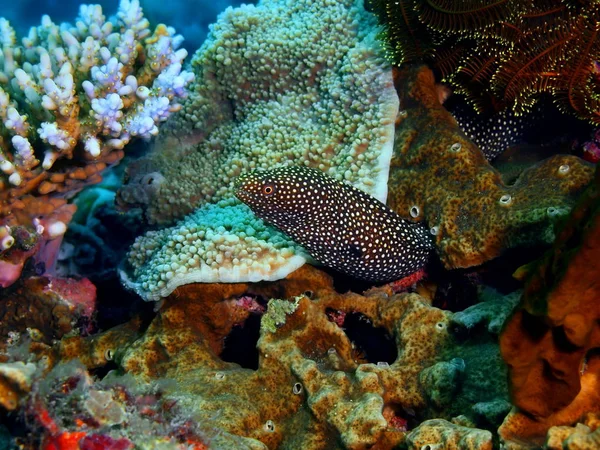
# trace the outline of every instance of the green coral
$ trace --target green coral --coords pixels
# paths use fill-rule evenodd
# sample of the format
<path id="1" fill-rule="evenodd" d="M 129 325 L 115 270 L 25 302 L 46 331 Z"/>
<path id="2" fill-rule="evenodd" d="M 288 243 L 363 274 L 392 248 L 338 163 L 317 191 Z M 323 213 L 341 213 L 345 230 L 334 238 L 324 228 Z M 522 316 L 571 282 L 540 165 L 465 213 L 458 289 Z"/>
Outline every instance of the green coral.
<path id="1" fill-rule="evenodd" d="M 262 318 L 261 323 L 261 330 L 264 333 L 275 333 L 278 328 L 285 324 L 287 316 L 293 314 L 299 306 L 299 303 L 302 296 L 297 296 L 290 300 L 280 299 L 270 299 L 267 307 L 267 311 Z"/>
<path id="2" fill-rule="evenodd" d="M 235 282 L 243 278 L 253 281 L 282 278 L 288 273 L 303 265 L 306 260 L 300 247 L 280 232 L 254 216 L 248 207 L 233 199 L 227 199 L 200 209 L 172 227 L 150 232 L 137 238 L 127 256 L 125 269 L 121 272 L 123 283 L 147 300 L 158 300 L 174 291 L 180 285 L 198 282 Z"/>
<path id="3" fill-rule="evenodd" d="M 271 228 L 266 243 L 285 241 L 277 246 L 259 247 L 245 239 L 244 228 L 220 230 L 221 221 L 217 209 L 223 206 L 223 215 L 247 213 L 240 206 L 227 203 L 233 195 L 233 183 L 238 176 L 247 170 L 285 165 L 304 165 L 319 168 L 340 180 L 344 180 L 385 202 L 395 123 L 399 105 L 393 84 L 391 68 L 377 39 L 376 19 L 356 1 L 263 0 L 257 4 L 226 10 L 213 27 L 207 40 L 193 58 L 192 65 L 196 78 L 182 109 L 166 126 L 151 156 L 129 167 L 128 182 L 116 197 L 119 204 L 141 206 L 149 223 L 168 224 L 198 210 L 171 229 L 151 232 L 140 238 L 129 254 L 124 279 L 146 299 L 157 300 L 185 282 L 243 282 L 282 278 L 305 262 L 296 247 Z M 194 244 L 195 252 L 191 252 L 187 238 L 178 231 L 181 227 L 210 230 L 213 238 L 240 239 L 235 246 L 204 248 Z M 249 216 L 239 220 L 244 223 L 254 220 Z M 210 215 L 215 226 L 205 220 Z M 179 247 L 175 239 L 184 239 Z"/>

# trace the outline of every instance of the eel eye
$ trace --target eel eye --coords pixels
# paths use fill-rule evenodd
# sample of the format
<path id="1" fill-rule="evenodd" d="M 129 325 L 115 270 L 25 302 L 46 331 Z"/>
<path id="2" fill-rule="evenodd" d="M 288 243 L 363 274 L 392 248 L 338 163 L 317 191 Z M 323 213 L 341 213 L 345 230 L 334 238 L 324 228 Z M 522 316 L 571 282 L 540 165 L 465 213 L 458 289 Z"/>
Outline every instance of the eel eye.
<path id="1" fill-rule="evenodd" d="M 262 186 L 262 193 L 267 196 L 273 194 L 275 189 L 274 190 L 274 186 L 270 184 L 269 184 Z"/>

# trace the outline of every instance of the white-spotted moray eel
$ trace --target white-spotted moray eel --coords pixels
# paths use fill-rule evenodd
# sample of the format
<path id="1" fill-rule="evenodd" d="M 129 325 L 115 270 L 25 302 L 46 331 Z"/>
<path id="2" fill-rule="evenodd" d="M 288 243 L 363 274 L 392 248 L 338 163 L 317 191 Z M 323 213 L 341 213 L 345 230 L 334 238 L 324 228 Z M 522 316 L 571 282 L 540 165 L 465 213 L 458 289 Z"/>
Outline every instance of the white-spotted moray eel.
<path id="1" fill-rule="evenodd" d="M 248 205 L 257 216 L 275 226 L 301 245 L 318 261 L 326 266 L 353 277 L 372 282 L 384 282 L 403 278 L 421 269 L 426 263 L 433 246 L 432 236 L 422 223 L 414 223 L 404 219 L 379 201 L 364 192 L 330 177 L 319 170 L 305 167 L 286 167 L 267 170 L 257 170 L 241 176 L 236 182 L 236 196 Z"/>

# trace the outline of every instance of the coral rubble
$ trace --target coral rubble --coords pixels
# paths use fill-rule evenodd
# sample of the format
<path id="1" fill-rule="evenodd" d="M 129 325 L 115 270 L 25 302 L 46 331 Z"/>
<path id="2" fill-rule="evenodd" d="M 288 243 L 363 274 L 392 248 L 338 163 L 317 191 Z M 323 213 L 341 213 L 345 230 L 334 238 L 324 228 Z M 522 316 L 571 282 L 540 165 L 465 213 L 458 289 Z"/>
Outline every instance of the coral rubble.
<path id="1" fill-rule="evenodd" d="M 62 337 L 82 328 L 88 332 L 92 330 L 92 319 L 96 304 L 96 287 L 87 279 L 80 280 L 41 276 L 42 277 L 29 277 L 5 294 L 0 302 L 0 336 L 6 338 L 12 333 L 22 333 L 27 332 L 35 341 L 49 345 Z M 2 341 L 0 345 L 2 351 L 6 351 L 6 342 Z"/>
<path id="2" fill-rule="evenodd" d="M 428 68 L 407 66 L 396 71 L 396 84 L 402 108 L 396 129 L 395 148 L 390 170 L 388 205 L 399 214 L 426 221 L 435 237 L 439 256 L 447 268 L 469 267 L 481 264 L 500 255 L 504 250 L 526 244 L 551 243 L 554 238 L 553 225 L 557 218 L 566 215 L 593 175 L 593 166 L 579 158 L 567 155 L 553 156 L 524 171 L 512 185 L 507 185 L 502 181 L 500 173 L 489 164 L 482 153 L 462 132 L 451 115 L 440 104 L 432 72 Z"/>
<path id="3" fill-rule="evenodd" d="M 75 24 L 56 24 L 47 16 L 17 45 L 14 31 L 5 19 L 0 19 L 0 92 L 0 262 L 3 268 L 0 285 L 6 287 L 18 278 L 24 261 L 33 254 L 50 269 L 62 237 L 75 210 L 66 201 L 85 186 L 101 181 L 101 170 L 122 159 L 124 146 L 135 137 L 150 138 L 158 133 L 157 125 L 179 108 L 177 100 L 185 95 L 185 87 L 193 78 L 193 74 L 182 70 L 182 62 L 188 52 L 177 49 L 183 39 L 171 28 L 159 24 L 152 33 L 137 0 L 122 0 L 115 18 L 107 21 L 99 5 L 82 5 Z M 28 232 L 27 239 L 22 239 L 22 227 Z"/>

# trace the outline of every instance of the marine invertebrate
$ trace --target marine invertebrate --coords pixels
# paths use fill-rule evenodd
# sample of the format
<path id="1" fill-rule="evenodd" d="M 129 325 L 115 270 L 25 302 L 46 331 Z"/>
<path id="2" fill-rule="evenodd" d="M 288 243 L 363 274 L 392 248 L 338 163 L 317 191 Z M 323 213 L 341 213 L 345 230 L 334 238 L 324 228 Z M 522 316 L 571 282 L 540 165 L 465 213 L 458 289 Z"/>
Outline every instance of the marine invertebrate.
<path id="1" fill-rule="evenodd" d="M 396 129 L 394 154 L 390 168 L 388 206 L 398 214 L 406 216 L 415 208 L 419 211 L 418 220 L 425 220 L 434 236 L 438 253 L 444 265 L 449 268 L 475 266 L 498 256 L 505 250 L 517 246 L 553 242 L 553 223 L 568 212 L 593 176 L 593 165 L 573 156 L 556 155 L 528 168 L 510 186 L 504 183 L 499 172 L 490 165 L 482 153 L 462 132 L 451 115 L 440 104 L 432 72 L 424 67 L 407 66 L 396 71 L 396 84 L 403 110 Z"/>
<path id="2" fill-rule="evenodd" d="M 600 361 L 598 357 L 600 308 L 597 301 L 600 295 L 596 270 L 588 268 L 596 267 L 600 252 L 600 170 L 596 169 L 595 181 L 585 192 L 568 221 L 560 228 L 553 248 L 533 267 L 519 308 L 507 323 L 501 337 L 501 348 L 503 356 L 510 368 L 512 402 L 518 408 L 502 425 L 500 433 L 507 441 L 518 440 L 536 443 L 542 442 L 549 427 L 559 425 L 571 426 L 586 412 L 598 412 L 598 382 L 600 375 Z"/>
<path id="3" fill-rule="evenodd" d="M 568 450 L 581 449 L 592 449 L 600 445 L 600 430 L 599 432 L 600 422 L 597 414 L 586 414 L 574 427 L 564 426 L 556 426 L 549 429 L 545 445 L 545 447 L 551 450 L 559 450 L 564 449 Z"/>
<path id="4" fill-rule="evenodd" d="M 331 278 L 313 267 L 306 265 L 283 279 L 275 282 L 186 284 L 168 297 L 152 322 L 138 339 L 128 333 L 128 340 L 114 344 L 120 349 L 112 361 L 144 383 L 165 378 L 177 381 L 179 386 L 170 398 L 184 400 L 195 417 L 204 418 L 218 414 L 220 427 L 253 443 L 258 448 L 304 448 L 308 449 L 361 448 L 372 445 L 390 448 L 404 441 L 407 421 L 413 423 L 432 417 L 450 418 L 465 413 L 476 423 L 491 423 L 482 411 L 486 405 L 507 399 L 506 377 L 495 338 L 482 326 L 466 340 L 457 338 L 451 313 L 433 307 L 417 294 L 393 295 L 389 288 L 371 290 L 364 295 L 352 293 L 340 294 L 334 290 Z M 227 337 L 238 324 L 242 324 L 252 313 L 237 300 L 241 296 L 249 296 L 261 302 L 270 299 L 258 342 L 258 367 L 254 371 L 219 358 L 228 344 Z M 367 360 L 357 352 L 349 336 L 327 314 L 332 310 L 361 315 L 389 334 L 398 356 L 389 361 Z M 77 357 L 77 349 L 83 351 L 83 361 L 91 361 L 88 355 L 101 353 L 96 340 L 76 337 L 67 339 L 71 357 Z M 90 345 L 78 346 L 75 341 L 84 341 Z M 107 341 L 99 346 L 106 349 Z"/>
<path id="5" fill-rule="evenodd" d="M 181 111 L 168 124 L 175 140 L 179 142 L 176 156 L 171 149 L 172 137 L 164 136 L 142 170 L 149 174 L 159 173 L 164 179 L 159 191 L 146 200 L 146 215 L 151 223 L 167 223 L 182 217 L 200 205 L 232 196 L 234 179 L 248 169 L 299 163 L 320 168 L 339 179 L 347 179 L 381 200 L 385 199 L 387 174 L 398 102 L 394 93 L 390 69 L 374 36 L 376 32 L 375 18 L 351 0 L 332 4 L 321 0 L 315 2 L 301 1 L 291 4 L 281 1 L 263 2 L 225 11 L 213 27 L 206 43 L 193 57 L 192 64 L 196 77 Z M 128 186 L 121 190 L 121 201 L 127 202 Z"/>
<path id="6" fill-rule="evenodd" d="M 305 263 L 305 254 L 297 244 L 253 215 L 247 207 L 231 198 L 204 207 L 184 219 L 173 227 L 149 232 L 136 239 L 127 256 L 127 267 L 120 272 L 122 281 L 146 300 L 156 301 L 168 295 L 181 285 L 197 282 L 224 282 L 273 280 L 282 278 Z"/>
<path id="7" fill-rule="evenodd" d="M 41 244 L 37 254 L 49 270 L 59 244 L 45 244 L 52 239 L 59 242 L 76 208 L 66 201 L 85 186 L 101 180 L 100 171 L 122 159 L 124 146 L 135 137 L 150 138 L 158 133 L 157 125 L 179 108 L 177 100 L 185 95 L 185 87 L 193 78 L 193 74 L 182 70 L 182 62 L 188 52 L 177 49 L 183 39 L 172 29 L 160 24 L 152 33 L 137 0 L 122 0 L 115 18 L 107 21 L 99 5 L 82 5 L 75 26 L 67 23 L 57 25 L 47 16 L 17 45 L 14 31 L 4 19 L 0 30 L 0 157 L 0 228 L 17 238 L 16 228 L 23 227 L 30 231 Z M 4 236 L 0 258 L 10 260 L 10 253 L 31 245 L 18 238 L 9 243 Z M 21 261 L 12 262 L 17 268 L 29 254 L 22 253 Z"/>
<path id="8" fill-rule="evenodd" d="M 249 206 L 259 217 L 276 226 L 305 248 L 315 259 L 323 264 L 360 279 L 379 282 L 401 279 L 416 272 L 423 267 L 433 247 L 430 232 L 420 223 L 413 223 L 400 217 L 384 204 L 360 190 L 332 179 L 318 169 L 292 166 L 264 171 L 254 171 L 238 179 L 236 195 Z"/>
<path id="9" fill-rule="evenodd" d="M 408 449 L 418 449 L 431 448 L 438 445 L 443 446 L 440 448 L 458 448 L 468 450 L 490 450 L 493 448 L 492 439 L 492 433 L 488 431 L 459 425 L 440 419 L 434 419 L 425 421 L 409 433 L 407 437 Z"/>
<path id="10" fill-rule="evenodd" d="M 394 123 L 398 109 L 390 68 L 375 37 L 377 30 L 375 18 L 354 1 L 331 2 L 326 0 L 289 2 L 280 0 L 259 3 L 225 11 L 213 27 L 208 40 L 191 61 L 196 78 L 180 111 L 167 125 L 169 134 L 162 137 L 149 157 L 132 166 L 128 183 L 118 193 L 118 202 L 122 205 L 142 206 L 150 223 L 168 224 L 200 207 L 195 217 L 199 219 L 225 205 L 233 207 L 227 211 L 249 216 L 240 220 L 247 223 L 255 220 L 247 208 L 231 204 L 235 178 L 249 169 L 295 164 L 317 167 L 340 180 L 344 179 L 384 202 L 386 196 L 388 168 L 392 150 Z M 195 276 L 195 280 L 218 281 L 273 279 L 277 271 L 280 278 L 299 266 L 298 259 L 284 270 L 279 262 L 270 270 L 268 260 L 255 272 L 244 264 L 235 268 L 246 252 L 260 264 L 261 250 L 244 245 L 245 239 L 237 230 L 230 233 L 240 239 L 234 252 L 215 251 L 213 256 L 205 255 L 195 246 L 199 258 L 212 261 L 216 255 L 228 261 L 220 272 L 213 268 Z M 133 247 L 128 259 L 131 267 L 126 269 L 129 279 L 140 285 L 138 278 L 145 273 L 154 280 L 139 292 L 157 298 L 157 281 L 166 275 L 165 261 L 159 262 L 160 251 L 146 256 Z M 152 239 L 177 232 L 174 228 L 163 234 L 149 234 L 139 240 L 141 245 L 159 247 Z M 184 227 L 192 226 L 194 215 L 184 220 Z M 265 254 L 277 253 L 271 244 Z M 187 266 L 189 274 L 197 270 L 194 266 Z M 273 234 L 275 240 L 282 241 L 284 237 Z M 283 246 L 293 250 L 291 243 Z"/>
<path id="11" fill-rule="evenodd" d="M 515 0 L 490 3 L 476 0 L 460 4 L 446 1 L 428 2 L 421 0 L 371 0 L 370 3 L 386 27 L 383 37 L 388 44 L 391 58 L 398 64 L 402 62 L 429 62 L 460 93 L 464 94 L 478 109 L 491 108 L 498 110 L 507 107 L 519 114 L 529 111 L 541 94 L 550 94 L 559 107 L 593 123 L 600 123 L 598 96 L 600 89 L 597 61 L 600 57 L 600 42 L 598 25 L 600 18 L 600 9 L 595 2 L 571 0 L 532 2 Z"/>
<path id="12" fill-rule="evenodd" d="M 36 432 L 22 438 L 21 442 L 30 447 L 47 450 L 66 449 L 92 450 L 97 449 L 128 450 L 135 447 L 187 449 L 202 450 L 208 448 L 208 443 L 231 448 L 252 448 L 243 445 L 243 439 L 213 430 L 211 422 L 192 420 L 188 417 L 184 406 L 164 396 L 168 389 L 153 383 L 142 386 L 136 385 L 131 377 L 110 375 L 100 381 L 96 380 L 77 362 L 59 363 L 43 375 L 39 369 L 30 379 L 31 394 L 23 397 L 22 404 L 31 426 L 37 425 Z"/>
<path id="13" fill-rule="evenodd" d="M 600 130 L 596 130 L 591 137 L 591 139 L 587 141 L 582 145 L 583 157 L 586 160 L 593 163 L 597 163 L 600 162 Z"/>
<path id="14" fill-rule="evenodd" d="M 79 280 L 44 276 L 40 277 L 27 277 L 22 284 L 5 295 L 0 303 L 0 336 L 6 338 L 11 333 L 27 333 L 36 335 L 36 341 L 49 345 L 54 341 L 82 329 L 87 332 L 91 331 L 92 316 L 95 311 L 96 295 L 96 287 L 86 278 Z M 7 343 L 5 339 L 0 343 L 0 350 L 6 350 Z"/>

